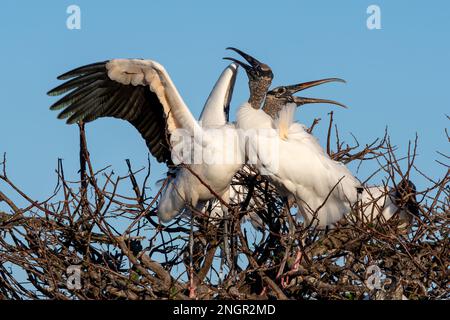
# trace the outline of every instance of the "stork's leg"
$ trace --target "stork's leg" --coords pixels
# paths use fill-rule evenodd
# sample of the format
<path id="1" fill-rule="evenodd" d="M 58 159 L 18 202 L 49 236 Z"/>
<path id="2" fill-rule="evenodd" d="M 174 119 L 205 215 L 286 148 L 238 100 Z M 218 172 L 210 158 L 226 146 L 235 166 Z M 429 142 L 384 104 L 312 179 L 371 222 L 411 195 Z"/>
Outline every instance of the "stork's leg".
<path id="1" fill-rule="evenodd" d="M 300 265 L 300 264 L 302 257 L 302 250 L 300 249 L 298 249 L 295 260 L 293 265 L 292 270 L 297 271 Z"/>
<path id="2" fill-rule="evenodd" d="M 231 254 L 229 246 L 229 228 L 230 222 L 228 208 L 226 205 L 222 204 L 221 206 L 222 208 L 224 223 L 223 237 L 224 247 L 223 245 L 225 255 L 225 259 L 231 271 L 232 267 L 232 263 Z M 230 195 L 229 189 L 222 195 L 222 199 L 228 204 Z"/>
<path id="3" fill-rule="evenodd" d="M 299 248 L 298 248 L 294 262 L 290 270 L 293 271 L 297 271 L 300 265 L 302 257 L 302 250 Z M 283 288 L 286 288 L 289 284 L 290 280 L 288 275 L 281 277 L 281 284 Z"/>
<path id="4" fill-rule="evenodd" d="M 303 255 L 303 249 L 305 245 L 304 240 L 305 239 L 300 239 L 302 245 L 300 245 L 298 246 L 296 256 L 293 264 L 291 268 L 291 271 L 298 271 Z M 281 279 L 281 283 L 283 288 L 287 287 L 289 284 L 289 276 L 285 276 L 287 277 Z"/>
<path id="5" fill-rule="evenodd" d="M 224 254 L 226 263 L 229 267 L 230 269 L 232 268 L 232 264 L 231 253 L 229 245 L 229 224 L 228 218 L 225 218 L 224 227 L 223 237 L 224 245 Z"/>

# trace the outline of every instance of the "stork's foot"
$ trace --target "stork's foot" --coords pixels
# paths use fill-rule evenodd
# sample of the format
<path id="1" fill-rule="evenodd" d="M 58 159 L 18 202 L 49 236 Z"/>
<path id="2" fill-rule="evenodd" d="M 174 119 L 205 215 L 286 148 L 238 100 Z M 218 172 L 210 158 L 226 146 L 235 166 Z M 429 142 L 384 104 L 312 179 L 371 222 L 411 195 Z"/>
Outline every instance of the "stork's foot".
<path id="1" fill-rule="evenodd" d="M 288 286 L 290 278 L 289 280 L 289 276 L 284 276 L 286 277 L 281 277 L 281 285 L 284 290 L 287 286 Z"/>
<path id="2" fill-rule="evenodd" d="M 297 271 L 299 268 L 301 262 L 302 256 L 302 251 L 300 250 L 297 251 L 296 257 L 292 266 L 291 271 Z M 286 288 L 289 284 L 290 280 L 289 276 L 283 276 L 285 277 L 281 277 L 281 284 L 282 288 Z"/>

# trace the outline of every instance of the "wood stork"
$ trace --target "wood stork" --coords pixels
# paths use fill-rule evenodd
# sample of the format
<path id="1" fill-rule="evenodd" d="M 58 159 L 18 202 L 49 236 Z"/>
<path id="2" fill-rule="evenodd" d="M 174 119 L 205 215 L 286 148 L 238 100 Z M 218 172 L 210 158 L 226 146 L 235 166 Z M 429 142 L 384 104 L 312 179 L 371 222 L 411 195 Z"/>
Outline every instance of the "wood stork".
<path id="1" fill-rule="evenodd" d="M 158 216 L 162 222 L 168 222 L 182 212 L 186 205 L 196 207 L 199 202 L 211 199 L 218 195 L 227 202 L 231 179 L 243 164 L 243 160 L 239 150 L 237 133 L 233 124 L 228 123 L 225 111 L 229 109 L 229 105 L 233 90 L 238 66 L 232 62 L 222 73 L 208 98 L 198 122 L 194 117 L 177 90 L 165 68 L 160 64 L 151 60 L 127 59 L 115 59 L 79 67 L 63 74 L 58 79 L 67 81 L 47 93 L 52 96 L 66 94 L 51 106 L 51 110 L 64 109 L 58 114 L 59 119 L 68 118 L 66 123 L 71 124 L 81 121 L 89 122 L 102 117 L 112 117 L 128 121 L 136 128 L 145 140 L 149 150 L 157 160 L 170 166 L 182 162 L 179 158 L 186 148 L 190 150 L 193 144 L 201 158 L 175 169 L 175 177 L 169 181 L 162 193 L 158 209 Z M 203 161 L 205 154 L 209 154 L 208 161 Z"/>
<path id="2" fill-rule="evenodd" d="M 330 100 L 293 96 L 299 91 L 329 82 L 345 82 L 341 79 L 330 78 L 288 86 L 284 86 L 268 91 L 261 110 L 259 100 L 250 101 L 239 108 L 237 116 L 237 127 L 246 130 L 259 130 L 256 135 L 249 135 L 244 142 L 246 146 L 247 158 L 251 158 L 253 152 L 256 160 L 253 164 L 259 171 L 264 173 L 277 188 L 280 194 L 294 198 L 307 225 L 312 225 L 321 228 L 330 227 L 346 215 L 350 214 L 358 202 L 363 216 L 371 221 L 380 216 L 387 220 L 398 214 L 401 221 L 408 223 L 413 215 L 418 213 L 415 195 L 415 186 L 409 180 L 404 180 L 391 190 L 380 187 L 363 188 L 360 183 L 352 174 L 344 164 L 331 159 L 321 146 L 315 137 L 308 133 L 305 126 L 294 121 L 294 114 L 297 107 L 309 103 L 329 103 L 344 107 L 341 103 Z M 257 86 L 264 87 L 258 80 L 262 63 L 239 52 L 251 65 L 232 59 L 244 68 L 248 74 L 250 88 Z M 270 68 L 264 64 L 267 75 Z M 276 146 L 275 152 L 272 146 Z"/>

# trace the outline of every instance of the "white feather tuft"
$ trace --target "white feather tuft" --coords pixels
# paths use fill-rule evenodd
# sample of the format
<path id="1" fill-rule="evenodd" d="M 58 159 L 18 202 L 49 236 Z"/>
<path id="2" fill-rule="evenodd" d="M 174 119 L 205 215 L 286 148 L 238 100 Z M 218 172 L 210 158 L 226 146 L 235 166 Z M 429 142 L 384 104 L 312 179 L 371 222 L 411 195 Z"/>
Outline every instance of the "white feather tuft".
<path id="1" fill-rule="evenodd" d="M 294 122 L 294 118 L 296 107 L 297 106 L 293 103 L 288 103 L 282 108 L 274 122 L 275 123 L 275 127 L 279 130 L 279 135 L 281 139 L 286 140 L 288 137 L 289 129 Z"/>

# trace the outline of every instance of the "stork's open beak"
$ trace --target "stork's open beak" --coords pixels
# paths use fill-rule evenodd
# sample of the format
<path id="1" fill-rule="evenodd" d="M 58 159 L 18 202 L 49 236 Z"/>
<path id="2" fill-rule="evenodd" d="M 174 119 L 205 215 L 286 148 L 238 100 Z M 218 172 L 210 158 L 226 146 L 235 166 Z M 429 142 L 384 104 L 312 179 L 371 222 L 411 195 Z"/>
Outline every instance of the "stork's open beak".
<path id="1" fill-rule="evenodd" d="M 270 67 L 267 65 L 261 62 L 255 58 L 244 52 L 236 48 L 232 47 L 228 47 L 225 49 L 234 51 L 243 57 L 249 64 L 249 65 L 245 64 L 245 63 L 234 58 L 228 57 L 224 57 L 223 59 L 229 60 L 234 62 L 241 66 L 242 67 L 248 72 L 246 73 L 256 73 L 256 75 L 260 76 L 265 75 L 271 77 L 269 78 L 273 78 L 273 75 Z"/>
<path id="2" fill-rule="evenodd" d="M 306 82 L 294 85 L 282 87 L 286 90 L 286 95 L 289 95 L 293 97 L 294 103 L 299 106 L 306 104 L 319 103 L 332 104 L 340 106 L 347 109 L 348 107 L 343 104 L 333 100 L 314 98 L 301 97 L 293 96 L 293 94 L 306 89 L 330 82 L 339 82 L 346 83 L 345 80 L 338 78 L 328 78 L 312 81 Z"/>
<path id="3" fill-rule="evenodd" d="M 227 47 L 226 50 L 230 50 L 234 51 L 243 57 L 251 66 L 252 67 L 257 67 L 261 65 L 261 62 L 259 61 L 255 58 L 251 56 L 236 48 L 232 47 Z M 229 57 L 225 57 L 224 59 L 233 61 L 240 65 L 245 69 L 247 70 L 249 69 L 246 69 L 251 67 L 242 62 L 233 58 Z"/>

